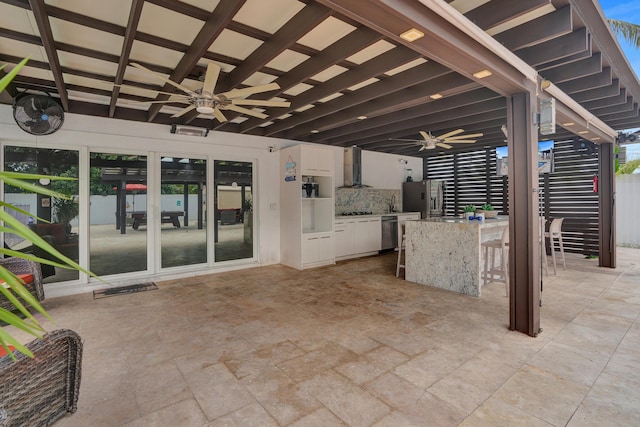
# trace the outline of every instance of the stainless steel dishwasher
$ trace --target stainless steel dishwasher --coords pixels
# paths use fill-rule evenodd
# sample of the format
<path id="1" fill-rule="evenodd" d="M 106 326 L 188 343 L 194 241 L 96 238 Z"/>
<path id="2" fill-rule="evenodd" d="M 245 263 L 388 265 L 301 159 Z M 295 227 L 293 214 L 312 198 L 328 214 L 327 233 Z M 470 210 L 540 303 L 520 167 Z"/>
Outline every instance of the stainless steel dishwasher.
<path id="1" fill-rule="evenodd" d="M 382 239 L 381 250 L 383 251 L 393 249 L 397 247 L 397 235 L 398 237 L 397 229 L 398 223 L 397 216 L 393 215 L 383 216 L 381 218 L 382 235 Z"/>

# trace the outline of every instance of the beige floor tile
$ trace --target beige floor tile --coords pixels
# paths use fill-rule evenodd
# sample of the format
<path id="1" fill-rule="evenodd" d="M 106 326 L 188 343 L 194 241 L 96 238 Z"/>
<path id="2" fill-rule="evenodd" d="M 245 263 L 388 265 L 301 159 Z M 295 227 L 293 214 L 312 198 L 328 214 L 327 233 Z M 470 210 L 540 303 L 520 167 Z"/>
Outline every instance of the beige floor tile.
<path id="1" fill-rule="evenodd" d="M 145 427 L 149 426 L 164 427 L 184 426 L 195 427 L 205 427 L 209 424 L 197 403 L 194 399 L 189 399 L 163 408 L 159 410 L 155 411 L 124 425 L 126 427 Z"/>
<path id="2" fill-rule="evenodd" d="M 393 369 L 395 374 L 422 389 L 426 389 L 436 382 L 462 365 L 468 358 L 468 354 L 461 354 L 450 351 L 441 347 L 432 347 L 432 348 Z"/>
<path id="3" fill-rule="evenodd" d="M 342 427 L 345 425 L 343 421 L 338 418 L 325 408 L 320 408 L 320 409 L 304 417 L 289 425 L 289 427 Z"/>
<path id="4" fill-rule="evenodd" d="M 300 384 L 301 389 L 312 395 L 328 409 L 348 425 L 353 426 L 369 426 L 383 417 L 390 412 L 390 408 L 383 402 L 332 370 L 328 370 Z"/>
<path id="5" fill-rule="evenodd" d="M 191 372 L 185 376 L 186 380 L 198 403 L 209 420 L 214 420 L 219 417 L 255 402 L 255 400 L 249 392 L 238 381 L 228 370 L 223 364 L 218 364 L 201 370 Z"/>
<path id="6" fill-rule="evenodd" d="M 563 425 L 568 422 L 576 408 L 588 393 L 589 387 L 532 366 L 525 366 L 511 377 L 506 383 L 495 392 L 493 396 L 503 401 L 543 420 L 554 425 Z"/>
<path id="7" fill-rule="evenodd" d="M 552 425 L 534 416 L 496 398 L 492 397 L 485 402 L 460 424 L 460 427 L 551 427 Z"/>
<path id="8" fill-rule="evenodd" d="M 208 427 L 278 427 L 278 423 L 274 420 L 270 416 L 264 408 L 257 403 L 253 403 L 236 410 L 213 421 Z"/>

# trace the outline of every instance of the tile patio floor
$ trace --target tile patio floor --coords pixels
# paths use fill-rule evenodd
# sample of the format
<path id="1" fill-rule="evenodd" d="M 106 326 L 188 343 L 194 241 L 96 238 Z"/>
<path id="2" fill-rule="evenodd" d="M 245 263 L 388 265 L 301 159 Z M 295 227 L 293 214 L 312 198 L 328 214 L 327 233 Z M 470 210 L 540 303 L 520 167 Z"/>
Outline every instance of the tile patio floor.
<path id="1" fill-rule="evenodd" d="M 640 250 L 618 248 L 618 269 L 598 269 L 596 261 L 568 254 L 568 270 L 545 279 L 542 312 L 543 333 L 537 339 L 508 330 L 508 306 L 502 283 L 491 283 L 478 299 L 414 284 L 395 278 L 395 254 L 342 262 L 334 266 L 301 272 L 282 266 L 271 266 L 159 283 L 159 290 L 95 300 L 88 294 L 48 299 L 44 305 L 58 322 L 57 326 L 76 330 L 84 339 L 83 373 L 78 412 L 59 421 L 56 426 L 443 426 L 640 426 Z"/>

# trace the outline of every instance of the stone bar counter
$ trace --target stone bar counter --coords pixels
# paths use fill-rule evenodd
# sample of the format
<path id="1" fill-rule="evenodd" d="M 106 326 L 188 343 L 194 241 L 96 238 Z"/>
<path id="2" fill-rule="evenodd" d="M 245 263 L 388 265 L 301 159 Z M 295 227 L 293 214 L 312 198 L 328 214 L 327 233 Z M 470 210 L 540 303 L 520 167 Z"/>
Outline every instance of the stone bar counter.
<path id="1" fill-rule="evenodd" d="M 407 221 L 405 230 L 406 242 L 405 278 L 409 281 L 427 285 L 474 296 L 480 296 L 483 266 L 483 258 L 481 248 L 481 242 L 494 239 L 501 238 L 503 227 L 508 226 L 508 216 L 499 216 L 494 219 L 486 219 L 482 221 L 450 217 L 431 218 L 418 221 Z"/>

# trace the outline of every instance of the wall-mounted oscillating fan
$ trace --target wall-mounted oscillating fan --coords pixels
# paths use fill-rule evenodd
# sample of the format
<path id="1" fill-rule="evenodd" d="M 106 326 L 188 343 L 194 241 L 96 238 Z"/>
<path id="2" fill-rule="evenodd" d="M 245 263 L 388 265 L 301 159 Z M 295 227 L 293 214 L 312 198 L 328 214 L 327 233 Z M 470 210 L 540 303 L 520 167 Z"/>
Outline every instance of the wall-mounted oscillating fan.
<path id="1" fill-rule="evenodd" d="M 15 98 L 13 109 L 13 113 L 14 119 L 21 129 L 28 133 L 35 135 L 46 135 L 51 134 L 60 129 L 64 121 L 64 111 L 61 105 L 53 98 L 47 95 L 29 94 L 23 94 Z"/>

